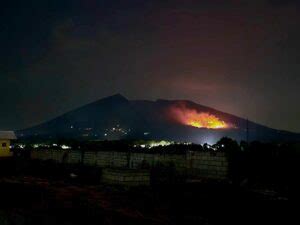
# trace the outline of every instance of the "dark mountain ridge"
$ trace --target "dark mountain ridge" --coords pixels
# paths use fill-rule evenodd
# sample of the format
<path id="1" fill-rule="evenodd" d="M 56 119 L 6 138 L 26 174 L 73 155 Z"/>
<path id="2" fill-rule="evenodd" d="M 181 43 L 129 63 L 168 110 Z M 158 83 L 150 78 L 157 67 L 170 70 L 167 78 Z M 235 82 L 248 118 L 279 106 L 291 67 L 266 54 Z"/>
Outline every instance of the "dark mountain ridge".
<path id="1" fill-rule="evenodd" d="M 64 114 L 54 119 L 33 127 L 15 132 L 19 138 L 44 138 L 48 139 L 55 138 L 69 138 L 93 140 L 144 139 L 182 141 L 198 143 L 213 143 L 225 136 L 233 138 L 237 140 L 262 141 L 300 141 L 300 134 L 273 129 L 221 111 L 186 100 L 166 100 L 160 99 L 155 101 L 139 100 L 131 101 L 119 94 L 104 98 Z M 196 118 L 203 116 L 216 121 L 225 126 L 220 129 L 210 129 L 203 127 L 195 127 L 182 121 L 187 117 Z"/>

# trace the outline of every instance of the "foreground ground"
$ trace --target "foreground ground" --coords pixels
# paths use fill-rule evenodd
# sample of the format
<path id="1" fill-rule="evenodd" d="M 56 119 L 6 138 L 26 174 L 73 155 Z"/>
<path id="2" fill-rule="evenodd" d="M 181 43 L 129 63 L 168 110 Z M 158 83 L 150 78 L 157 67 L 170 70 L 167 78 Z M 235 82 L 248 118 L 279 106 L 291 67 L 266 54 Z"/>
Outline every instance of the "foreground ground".
<path id="1" fill-rule="evenodd" d="M 224 213 L 228 206 L 245 200 L 262 199 L 268 199 L 269 196 L 253 193 L 246 192 L 240 189 L 236 189 L 228 185 L 219 183 L 201 183 L 172 186 L 168 185 L 151 187 L 127 188 L 116 186 L 108 186 L 103 184 L 91 185 L 68 181 L 39 178 L 30 176 L 20 176 L 18 177 L 3 177 L 0 181 L 0 224 L 10 225 L 14 224 L 18 225 L 53 224 L 59 225 L 76 224 L 80 225 L 87 224 L 162 224 L 222 224 L 237 218 L 235 214 L 229 213 Z M 247 220 L 253 220 L 253 222 L 262 215 L 246 212 Z M 261 214 L 269 221 L 268 214 Z"/>

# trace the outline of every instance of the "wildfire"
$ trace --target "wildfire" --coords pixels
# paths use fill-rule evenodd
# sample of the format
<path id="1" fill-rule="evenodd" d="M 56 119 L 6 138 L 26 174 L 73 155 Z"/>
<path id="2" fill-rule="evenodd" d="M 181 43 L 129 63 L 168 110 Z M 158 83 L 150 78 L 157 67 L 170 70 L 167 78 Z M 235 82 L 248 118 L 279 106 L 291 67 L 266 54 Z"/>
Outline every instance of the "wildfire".
<path id="1" fill-rule="evenodd" d="M 186 120 L 185 118 L 185 124 L 188 125 L 199 128 L 200 128 L 219 129 L 228 127 L 226 123 L 215 116 L 208 113 L 189 113 L 187 116 Z"/>
<path id="2" fill-rule="evenodd" d="M 220 119 L 216 116 L 206 112 L 199 112 L 193 109 L 191 109 L 184 107 L 174 107 L 176 108 L 172 108 L 172 112 L 175 119 L 179 122 L 183 124 L 199 128 L 217 129 L 221 129 L 228 128 L 231 126 L 224 121 Z"/>

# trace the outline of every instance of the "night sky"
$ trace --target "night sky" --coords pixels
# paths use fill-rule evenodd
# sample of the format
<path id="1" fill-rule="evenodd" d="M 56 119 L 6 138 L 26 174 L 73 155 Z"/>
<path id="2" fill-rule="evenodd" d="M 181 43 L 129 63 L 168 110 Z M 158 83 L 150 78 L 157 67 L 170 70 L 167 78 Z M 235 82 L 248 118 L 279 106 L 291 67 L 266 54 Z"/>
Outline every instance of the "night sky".
<path id="1" fill-rule="evenodd" d="M 143 0 L 72 0 L 67 1 L 59 0 L 16 1 L 10 0 L 0 6 L 0 82 L 1 86 L 0 103 L 0 129 L 15 129 L 24 128 L 52 118 L 82 105 L 113 94 L 120 93 L 130 99 L 186 99 L 246 118 L 271 127 L 300 132 L 300 41 L 300 5 L 298 1 L 244 0 L 172 0 L 151 1 Z"/>

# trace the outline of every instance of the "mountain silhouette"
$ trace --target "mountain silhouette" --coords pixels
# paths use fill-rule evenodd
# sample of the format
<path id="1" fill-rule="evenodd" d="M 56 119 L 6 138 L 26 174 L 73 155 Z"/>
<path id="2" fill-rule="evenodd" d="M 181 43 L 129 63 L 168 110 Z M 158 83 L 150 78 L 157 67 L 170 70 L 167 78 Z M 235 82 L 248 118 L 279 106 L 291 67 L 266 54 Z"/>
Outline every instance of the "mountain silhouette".
<path id="1" fill-rule="evenodd" d="M 139 100 L 131 101 L 119 94 L 108 97 L 104 98 L 64 114 L 54 119 L 33 127 L 16 131 L 17 136 L 22 139 L 31 138 L 41 138 L 45 139 L 60 138 L 66 138 L 90 140 L 104 140 L 137 139 L 166 140 L 186 142 L 203 143 L 214 143 L 223 137 L 229 137 L 239 141 L 243 140 L 256 141 L 300 141 L 300 134 L 273 129 L 221 111 L 186 100 L 166 100 L 160 99 L 155 101 Z M 202 124 L 211 125 L 209 128 Z M 191 121 L 193 118 L 197 122 Z"/>

